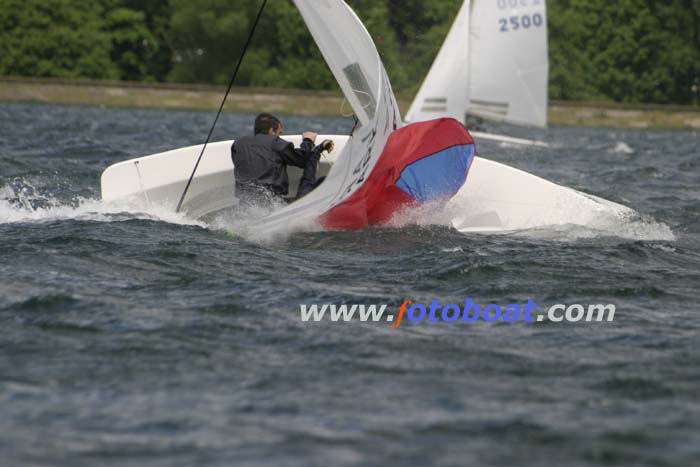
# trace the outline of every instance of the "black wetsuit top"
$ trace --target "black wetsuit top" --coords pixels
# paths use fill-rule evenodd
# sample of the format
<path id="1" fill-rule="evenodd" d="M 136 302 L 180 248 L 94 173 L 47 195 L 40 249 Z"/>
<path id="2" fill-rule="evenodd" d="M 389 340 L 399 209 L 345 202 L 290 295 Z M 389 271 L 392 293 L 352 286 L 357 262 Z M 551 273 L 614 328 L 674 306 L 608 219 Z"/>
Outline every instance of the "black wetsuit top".
<path id="1" fill-rule="evenodd" d="M 231 155 L 234 166 L 237 196 L 255 196 L 264 191 L 280 197 L 287 196 L 289 189 L 289 182 L 286 167 L 290 165 L 303 168 L 310 159 L 314 150 L 313 142 L 309 139 L 304 139 L 299 149 L 295 149 L 292 143 L 284 140 L 277 136 L 261 134 L 236 139 L 231 149 Z"/>

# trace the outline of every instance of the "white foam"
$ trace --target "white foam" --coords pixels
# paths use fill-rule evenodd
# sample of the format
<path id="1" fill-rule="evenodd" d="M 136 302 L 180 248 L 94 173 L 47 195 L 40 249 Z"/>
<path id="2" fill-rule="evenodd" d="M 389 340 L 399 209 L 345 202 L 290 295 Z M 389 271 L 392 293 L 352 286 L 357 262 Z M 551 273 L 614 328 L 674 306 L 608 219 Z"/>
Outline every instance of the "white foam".
<path id="1" fill-rule="evenodd" d="M 154 220 L 176 224 L 206 227 L 204 223 L 190 219 L 169 209 L 156 205 L 145 206 L 126 202 L 104 202 L 100 200 L 77 197 L 72 203 L 62 202 L 54 198 L 36 194 L 30 184 L 16 191 L 8 186 L 0 187 L 0 224 L 21 223 L 44 223 L 62 220 L 77 220 L 103 222 L 115 222 L 136 219 Z"/>
<path id="2" fill-rule="evenodd" d="M 515 236 L 554 241 L 572 241 L 601 238 L 617 238 L 625 240 L 644 241 L 675 241 L 676 237 L 668 226 L 662 223 L 656 223 L 630 222 L 632 223 L 604 226 L 559 225 L 549 226 L 526 230 L 511 233 Z"/>
<path id="3" fill-rule="evenodd" d="M 433 202 L 415 206 L 410 205 L 401 209 L 393 215 L 387 226 L 395 228 L 399 228 L 411 225 L 417 225 L 424 226 L 437 225 L 450 226 L 452 218 L 454 213 L 447 206 L 445 202 Z"/>
<path id="4" fill-rule="evenodd" d="M 95 199 L 79 198 L 68 204 L 51 197 L 38 194 L 31 185 L 25 183 L 18 191 L 8 186 L 0 187 L 0 224 L 21 223 L 45 223 L 60 220 L 76 220 L 102 222 L 118 222 L 136 219 L 150 220 L 181 225 L 196 226 L 226 232 L 258 243 L 268 243 L 299 231 L 322 231 L 322 226 L 314 223 L 270 236 L 262 235 L 252 227 L 262 218 L 285 205 L 279 202 L 262 206 L 250 206 L 222 212 L 207 220 L 193 220 L 169 208 L 137 201 L 107 202 Z M 632 240 L 661 241 L 675 241 L 676 237 L 667 225 L 631 210 L 621 213 L 601 209 L 589 211 L 583 223 L 571 223 L 571 219 L 562 218 L 561 222 L 544 224 L 553 219 L 543 216 L 541 225 L 514 225 L 507 229 L 480 229 L 468 230 L 463 233 L 496 234 L 507 234 L 535 238 L 566 241 L 604 237 L 615 237 Z M 412 225 L 428 226 L 435 225 L 450 226 L 467 208 L 459 204 L 438 202 L 404 208 L 395 214 L 386 226 L 393 228 L 400 228 Z"/>
<path id="5" fill-rule="evenodd" d="M 266 244 L 281 240 L 296 232 L 305 231 L 322 231 L 322 227 L 316 222 L 312 221 L 304 225 L 295 224 L 294 228 L 279 230 L 269 234 L 259 229 L 259 222 L 265 217 L 286 206 L 285 203 L 275 198 L 271 197 L 267 202 L 259 204 L 248 204 L 238 205 L 233 208 L 218 212 L 204 219 L 209 229 L 225 232 L 230 235 L 243 238 L 252 242 Z"/>
<path id="6" fill-rule="evenodd" d="M 642 241 L 666 241 L 675 242 L 676 238 L 669 226 L 663 223 L 659 223 L 649 216 L 643 216 L 635 212 L 619 214 L 620 213 L 602 212 L 595 213 L 585 224 L 564 223 L 532 226 L 520 229 L 481 232 L 477 231 L 463 232 L 468 233 L 509 235 L 528 238 L 555 241 L 572 241 L 611 237 L 627 240 Z"/>
<path id="7" fill-rule="evenodd" d="M 610 151 L 617 154 L 625 154 L 630 155 L 635 153 L 635 152 L 625 141 L 621 141 L 616 143 L 615 147 Z"/>

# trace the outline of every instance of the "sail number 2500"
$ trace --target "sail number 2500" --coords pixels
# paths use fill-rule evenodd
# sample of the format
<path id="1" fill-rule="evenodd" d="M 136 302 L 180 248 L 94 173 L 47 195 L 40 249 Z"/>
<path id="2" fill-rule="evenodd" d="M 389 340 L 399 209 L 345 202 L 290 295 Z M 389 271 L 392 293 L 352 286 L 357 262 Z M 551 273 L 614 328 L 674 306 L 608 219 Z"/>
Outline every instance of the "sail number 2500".
<path id="1" fill-rule="evenodd" d="M 509 18 L 503 18 L 499 19 L 500 31 L 503 32 L 515 31 L 521 29 L 528 29 L 532 27 L 541 27 L 544 22 L 543 17 L 540 13 L 536 13 L 532 15 L 513 16 Z"/>

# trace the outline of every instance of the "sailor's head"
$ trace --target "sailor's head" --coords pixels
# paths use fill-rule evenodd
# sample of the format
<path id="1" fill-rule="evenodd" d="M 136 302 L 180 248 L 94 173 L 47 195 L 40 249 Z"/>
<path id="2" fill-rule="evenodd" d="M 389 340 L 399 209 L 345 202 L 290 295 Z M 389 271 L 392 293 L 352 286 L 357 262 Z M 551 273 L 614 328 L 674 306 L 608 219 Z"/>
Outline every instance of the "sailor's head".
<path id="1" fill-rule="evenodd" d="M 273 115 L 268 113 L 261 113 L 256 117 L 254 130 L 256 135 L 259 134 L 279 136 L 282 132 L 283 129 L 281 121 Z"/>

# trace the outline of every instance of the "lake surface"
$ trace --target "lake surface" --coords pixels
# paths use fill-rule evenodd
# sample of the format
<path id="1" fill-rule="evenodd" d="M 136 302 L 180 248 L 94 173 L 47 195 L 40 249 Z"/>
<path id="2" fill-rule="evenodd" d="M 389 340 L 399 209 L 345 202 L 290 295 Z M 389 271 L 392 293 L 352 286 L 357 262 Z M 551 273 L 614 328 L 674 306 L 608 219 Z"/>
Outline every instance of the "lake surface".
<path id="1" fill-rule="evenodd" d="M 519 148 L 484 142 L 477 147 L 482 155 L 636 209 L 644 220 L 604 231 L 574 226 L 505 235 L 462 235 L 450 227 L 419 219 L 385 228 L 345 232 L 292 233 L 273 242 L 227 236 L 224 224 L 209 225 L 164 212 L 135 212 L 100 202 L 99 175 L 108 165 L 125 159 L 203 142 L 215 115 L 210 113 L 0 103 L 0 456 L 3 465 L 111 465 L 128 466 L 491 465 L 495 466 L 692 465 L 700 458 L 700 133 L 572 128 L 530 130 L 495 126 L 490 129 L 550 141 L 554 148 Z M 405 322 L 396 330 L 387 322 L 305 323 L 300 320 L 300 304 L 387 304 L 393 312 L 408 298 L 418 302 L 464 303 L 466 298 L 482 303 L 616 304 L 615 322 L 575 323 Z M 286 132 L 349 133 L 353 122 L 343 118 L 282 116 Z M 252 132 L 253 114 L 223 114 L 214 141 Z"/>

